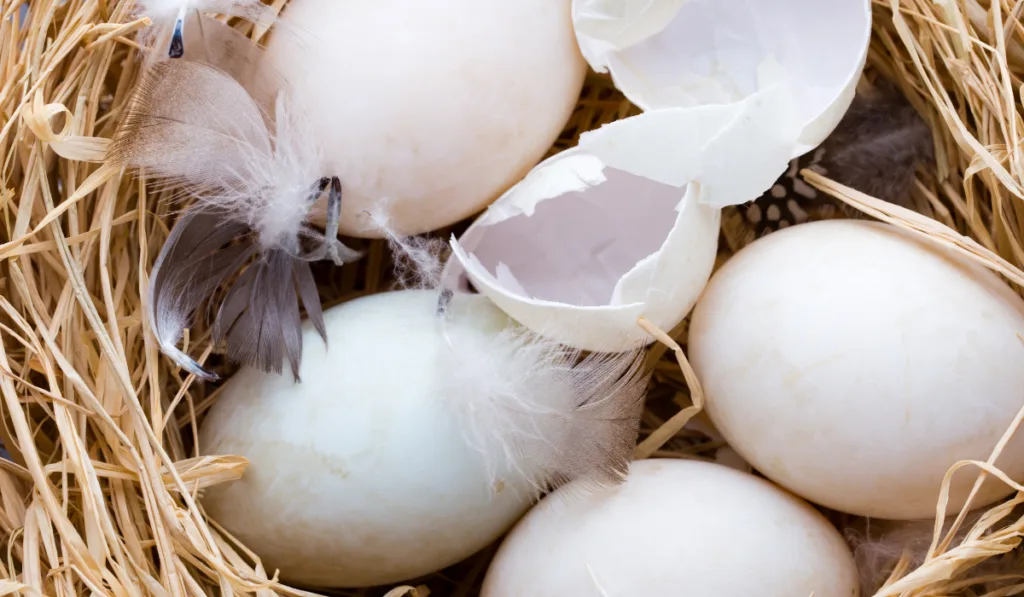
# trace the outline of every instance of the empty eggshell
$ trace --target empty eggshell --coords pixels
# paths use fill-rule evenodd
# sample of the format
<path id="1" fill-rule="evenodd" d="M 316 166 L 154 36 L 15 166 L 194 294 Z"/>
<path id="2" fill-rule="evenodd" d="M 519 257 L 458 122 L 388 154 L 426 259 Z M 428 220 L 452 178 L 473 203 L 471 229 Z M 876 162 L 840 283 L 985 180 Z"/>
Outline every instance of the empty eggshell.
<path id="1" fill-rule="evenodd" d="M 597 72 L 609 72 L 620 90 L 635 104 L 646 110 L 735 102 L 780 80 L 793 87 L 797 111 L 803 124 L 793 158 L 820 144 L 837 124 L 849 106 L 866 59 L 871 32 L 871 1 L 863 0 L 573 0 L 573 18 L 578 41 L 586 59 Z"/>
<path id="2" fill-rule="evenodd" d="M 290 91 L 320 128 L 326 174 L 339 176 L 345 189 L 340 230 L 348 236 L 383 237 L 368 212 L 384 200 L 389 206 L 389 223 L 397 234 L 413 235 L 441 228 L 477 213 L 518 180 L 541 159 L 562 130 L 578 99 L 587 70 L 572 29 L 570 0 L 292 0 L 278 23 L 290 33 L 270 40 L 267 59 L 283 76 Z"/>
<path id="3" fill-rule="evenodd" d="M 715 464 L 680 460 L 650 460 L 633 462 L 626 484 L 597 493 L 584 493 L 569 485 L 546 498 L 523 518 L 504 541 L 487 573 L 481 595 L 485 597 L 601 597 L 692 595 L 724 597 L 857 597 L 858 579 L 853 558 L 838 531 L 809 505 L 762 479 Z"/>
<path id="4" fill-rule="evenodd" d="M 829 220 L 787 228 L 754 242 L 732 257 L 713 277 L 695 309 L 688 334 L 691 362 L 705 389 L 707 413 L 725 438 L 756 470 L 804 498 L 843 512 L 888 519 L 927 519 L 935 516 L 944 475 L 959 460 L 986 461 L 1024 403 L 1024 342 L 1024 303 L 996 274 L 944 248 L 889 225 L 862 221 Z M 995 464 L 1014 480 L 1024 475 L 1024 434 L 1016 434 Z M 978 474 L 970 468 L 953 475 L 947 512 L 959 511 Z M 1012 489 L 991 477 L 972 504 L 978 508 L 1011 493 Z"/>
<path id="5" fill-rule="evenodd" d="M 445 275 L 449 281 L 462 274 L 510 316 L 533 331 L 575 348 L 605 352 L 621 351 L 653 341 L 636 323 L 641 316 L 667 331 L 683 320 L 709 278 L 717 251 L 721 206 L 750 201 L 768 188 L 786 168 L 799 124 L 790 110 L 791 97 L 784 86 L 774 86 L 734 104 L 658 110 L 615 122 L 583 135 L 578 146 L 547 159 L 495 203 L 453 244 L 454 259 Z"/>

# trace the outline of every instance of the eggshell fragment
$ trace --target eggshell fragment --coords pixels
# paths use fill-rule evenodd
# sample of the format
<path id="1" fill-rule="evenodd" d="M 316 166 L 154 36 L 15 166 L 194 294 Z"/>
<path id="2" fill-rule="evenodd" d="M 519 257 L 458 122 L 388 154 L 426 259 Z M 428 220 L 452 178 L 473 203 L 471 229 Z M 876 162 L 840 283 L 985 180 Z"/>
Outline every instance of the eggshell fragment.
<path id="1" fill-rule="evenodd" d="M 762 479 L 715 464 L 681 460 L 634 461 L 626 484 L 598 493 L 584 493 L 570 484 L 544 499 L 519 522 L 501 546 L 487 574 L 482 591 L 482 597 L 647 596 L 690 595 L 725 597 L 796 597 L 856 597 L 860 590 L 852 556 L 836 529 L 810 506 Z"/>
<path id="2" fill-rule="evenodd" d="M 572 29 L 570 0 L 292 0 L 284 10 L 278 28 L 285 27 L 290 35 L 274 35 L 266 50 L 271 65 L 282 73 L 290 92 L 320 130 L 324 156 L 324 176 L 339 176 L 345 189 L 340 230 L 347 236 L 382 237 L 382 232 L 368 212 L 387 201 L 390 227 L 400 235 L 413 235 L 444 227 L 477 213 L 517 181 L 544 156 L 572 114 L 587 70 Z"/>
<path id="3" fill-rule="evenodd" d="M 500 537 L 528 507 L 533 493 L 524 477 L 499 468 L 490 471 L 480 454 L 468 443 L 453 411 L 445 406 L 443 376 L 453 373 L 438 367 L 440 351 L 447 350 L 446 337 L 438 331 L 435 293 L 410 291 L 376 295 L 351 301 L 324 312 L 330 350 L 306 324 L 300 382 L 247 368 L 228 381 L 201 430 L 200 449 L 207 454 L 238 454 L 251 462 L 242 480 L 209 489 L 202 502 L 209 515 L 256 552 L 271 575 L 277 568 L 286 582 L 325 587 L 355 587 L 397 582 L 438 570 L 465 558 Z M 483 297 L 459 297 L 451 306 L 458 316 L 448 319 L 446 331 L 452 341 L 502 331 L 509 320 Z"/>
<path id="4" fill-rule="evenodd" d="M 849 106 L 866 59 L 871 32 L 871 0 L 573 0 L 573 19 L 578 41 L 586 59 L 597 72 L 609 72 L 620 90 L 634 103 L 645 110 L 736 102 L 778 81 L 791 85 L 803 125 L 793 158 L 819 145 L 838 123 Z"/>
<path id="5" fill-rule="evenodd" d="M 1024 302 L 992 272 L 947 250 L 891 226 L 871 222 L 832 220 L 794 226 L 760 239 L 736 254 L 715 274 L 696 307 L 689 330 L 690 359 L 706 393 L 706 411 L 725 438 L 755 468 L 779 484 L 812 501 L 852 514 L 891 519 L 933 519 L 946 471 L 960 460 L 986 461 L 1024 403 Z M 1024 434 L 1016 433 L 995 464 L 1014 480 L 1024 477 Z M 948 513 L 960 510 L 978 474 L 970 468 L 953 475 Z M 983 507 L 1012 492 L 1004 483 L 990 479 L 972 504 Z"/>
<path id="6" fill-rule="evenodd" d="M 750 201 L 768 188 L 786 168 L 799 124 L 788 107 L 793 99 L 785 88 L 777 85 L 735 104 L 659 110 L 612 123 L 582 136 L 578 146 L 547 159 L 495 203 L 453 245 L 455 261 L 445 274 L 453 278 L 464 273 L 480 292 L 529 329 L 567 345 L 586 350 L 616 352 L 652 341 L 636 323 L 641 315 L 663 329 L 671 329 L 685 317 L 708 280 L 717 251 L 721 206 Z"/>

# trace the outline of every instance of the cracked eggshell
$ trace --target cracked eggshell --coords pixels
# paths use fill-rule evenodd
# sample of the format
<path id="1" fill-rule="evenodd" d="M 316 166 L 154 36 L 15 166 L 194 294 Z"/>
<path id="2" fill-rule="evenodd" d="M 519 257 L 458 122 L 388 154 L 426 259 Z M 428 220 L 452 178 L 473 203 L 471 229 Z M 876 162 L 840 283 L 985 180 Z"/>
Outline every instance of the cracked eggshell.
<path id="1" fill-rule="evenodd" d="M 577 37 L 585 58 L 596 71 L 610 73 L 617 87 L 634 103 L 645 110 L 736 102 L 780 80 L 792 86 L 803 125 L 793 158 L 805 153 L 822 142 L 838 123 L 849 106 L 866 59 L 871 32 L 871 1 L 863 0 L 573 0 L 573 19 Z"/>
<path id="2" fill-rule="evenodd" d="M 452 241 L 454 259 L 449 262 L 446 274 L 449 285 L 460 274 L 514 319 L 535 332 L 577 349 L 616 353 L 653 341 L 636 323 L 641 315 L 667 332 L 684 319 L 707 282 L 717 253 L 721 207 L 751 200 L 768 188 L 787 167 L 797 122 L 787 107 L 792 101 L 785 87 L 775 86 L 735 104 L 659 110 L 612 123 L 582 136 L 578 146 L 547 159 L 487 210 L 459 239 Z"/>

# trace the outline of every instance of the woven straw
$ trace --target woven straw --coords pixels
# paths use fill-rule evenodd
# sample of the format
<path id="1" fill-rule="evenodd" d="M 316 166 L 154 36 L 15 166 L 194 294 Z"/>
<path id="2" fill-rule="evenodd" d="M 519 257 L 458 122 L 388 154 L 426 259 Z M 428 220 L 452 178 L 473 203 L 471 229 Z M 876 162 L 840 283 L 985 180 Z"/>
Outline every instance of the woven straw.
<path id="1" fill-rule="evenodd" d="M 128 0 L 32 0 L 27 21 L 18 27 L 19 0 L 1 0 L 0 5 L 0 338 L 0 436 L 11 457 L 0 461 L 0 533 L 6 550 L 0 560 L 0 594 L 197 596 L 211 594 L 304 595 L 272 580 L 250 552 L 205 518 L 196 497 L 204 487 L 240 477 L 247 463 L 236 457 L 198 458 L 191 439 L 217 392 L 171 369 L 145 330 L 142 301 L 151 264 L 171 225 L 167 203 L 148 193 L 145 182 L 103 164 L 103 156 L 141 67 L 135 35 L 146 23 L 132 18 Z M 886 0 L 877 2 L 867 77 L 883 76 L 895 82 L 934 128 L 939 167 L 922 173 L 914 194 L 920 214 L 887 205 L 808 172 L 807 181 L 865 212 L 954 247 L 993 268 L 1019 286 L 1024 282 L 1024 163 L 1021 100 L 1024 65 L 1023 0 Z M 950 540 L 963 518 L 947 521 L 924 562 L 899 562 L 880 595 L 928 597 L 963 594 L 997 596 L 1024 593 L 1024 569 L 986 566 L 1017 548 L 1024 521 L 1016 507 L 1024 496 L 995 506 Z M 637 457 L 711 458 L 720 444 L 683 426 L 700 409 L 700 389 L 672 337 L 685 347 L 685 326 L 668 334 L 652 329 L 662 342 L 651 348 L 649 362 L 655 372 Z M 345 268 L 317 267 L 319 288 L 327 305 L 390 288 L 391 259 L 383 243 L 371 242 L 366 260 Z M 638 112 L 601 77 L 592 76 L 554 152 L 573 145 L 581 132 Z M 448 570 L 405 586 L 345 593 L 363 595 L 474 595 L 494 548 Z M 219 371 L 230 372 L 211 348 L 205 330 L 196 329 L 188 349 Z M 986 463 L 961 463 L 961 474 L 1000 473 Z"/>

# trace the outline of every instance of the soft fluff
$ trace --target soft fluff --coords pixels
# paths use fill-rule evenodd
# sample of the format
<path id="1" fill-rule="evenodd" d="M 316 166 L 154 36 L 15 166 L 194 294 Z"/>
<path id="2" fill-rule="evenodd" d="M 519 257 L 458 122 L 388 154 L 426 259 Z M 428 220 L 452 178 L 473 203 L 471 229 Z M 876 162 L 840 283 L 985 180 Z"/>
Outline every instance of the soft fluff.
<path id="1" fill-rule="evenodd" d="M 459 318 L 464 295 L 442 284 L 446 243 L 436 236 L 402 237 L 390 229 L 385 202 L 371 216 L 394 253 L 399 286 L 432 291 L 437 296 L 436 318 L 448 348 L 439 364 L 445 383 L 443 397 L 459 418 L 467 443 L 481 455 L 493 479 L 503 469 L 521 475 L 538 494 L 576 480 L 576 486 L 591 489 L 617 484 L 625 478 L 636 443 L 650 373 L 645 366 L 645 352 L 639 348 L 630 352 L 585 354 L 534 333 L 510 319 L 503 330 L 482 330 L 476 335 L 448 335 L 445 328 L 453 318 Z"/>

